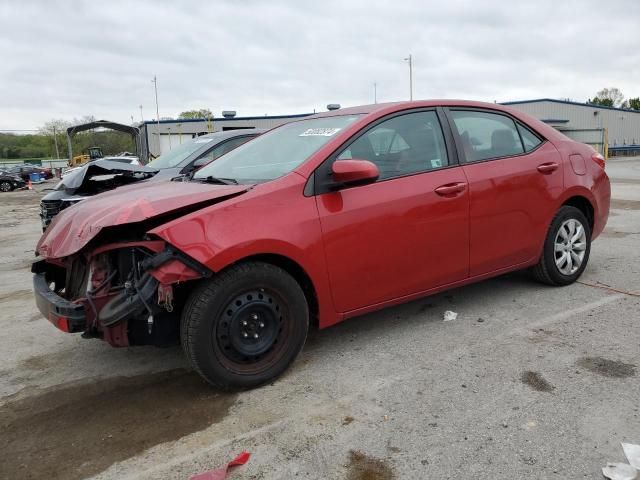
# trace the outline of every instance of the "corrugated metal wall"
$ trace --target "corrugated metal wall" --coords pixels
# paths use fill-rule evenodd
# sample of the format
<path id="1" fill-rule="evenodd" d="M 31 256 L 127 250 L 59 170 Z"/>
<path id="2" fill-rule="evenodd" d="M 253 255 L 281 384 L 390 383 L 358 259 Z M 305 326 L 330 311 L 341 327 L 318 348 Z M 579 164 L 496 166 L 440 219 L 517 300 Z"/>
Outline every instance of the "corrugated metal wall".
<path id="1" fill-rule="evenodd" d="M 593 129 L 606 128 L 608 133 L 608 142 L 610 146 L 636 144 L 640 144 L 640 113 L 619 110 L 599 108 L 591 105 L 579 105 L 547 101 L 526 103 L 505 104 L 510 107 L 527 113 L 542 120 L 568 120 L 568 123 L 558 124 L 561 128 L 578 129 Z"/>

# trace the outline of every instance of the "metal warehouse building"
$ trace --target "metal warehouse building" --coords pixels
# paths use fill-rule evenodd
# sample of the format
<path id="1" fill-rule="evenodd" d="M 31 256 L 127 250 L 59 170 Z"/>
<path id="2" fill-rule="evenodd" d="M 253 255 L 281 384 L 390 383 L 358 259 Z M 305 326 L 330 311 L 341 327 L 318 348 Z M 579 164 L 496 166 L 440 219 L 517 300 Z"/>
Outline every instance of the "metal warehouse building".
<path id="1" fill-rule="evenodd" d="M 553 126 L 575 140 L 592 145 L 602 153 L 606 153 L 607 148 L 610 155 L 621 154 L 640 154 L 640 111 L 553 99 L 536 99 L 520 101 L 507 102 L 503 104 L 527 113 Z"/>
<path id="2" fill-rule="evenodd" d="M 170 120 L 146 121 L 140 125 L 141 150 L 140 157 L 146 159 L 154 158 L 176 146 L 197 136 L 215 132 L 242 129 L 269 129 L 312 114 L 303 114 L 272 116 L 235 117 L 235 112 L 223 112 L 223 118 Z"/>

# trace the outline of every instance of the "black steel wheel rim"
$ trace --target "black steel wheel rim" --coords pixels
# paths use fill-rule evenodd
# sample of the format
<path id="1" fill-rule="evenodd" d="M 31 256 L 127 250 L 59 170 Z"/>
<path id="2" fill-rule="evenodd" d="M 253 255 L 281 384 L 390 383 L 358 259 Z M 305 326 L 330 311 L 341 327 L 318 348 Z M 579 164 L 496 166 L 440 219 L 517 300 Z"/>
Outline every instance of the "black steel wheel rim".
<path id="1" fill-rule="evenodd" d="M 290 329 L 290 316 L 285 303 L 278 293 L 260 288 L 244 292 L 234 297 L 225 307 L 221 314 L 214 333 L 214 347 L 223 365 L 230 370 L 248 374 L 258 372 L 270 366 L 282 355 Z"/>

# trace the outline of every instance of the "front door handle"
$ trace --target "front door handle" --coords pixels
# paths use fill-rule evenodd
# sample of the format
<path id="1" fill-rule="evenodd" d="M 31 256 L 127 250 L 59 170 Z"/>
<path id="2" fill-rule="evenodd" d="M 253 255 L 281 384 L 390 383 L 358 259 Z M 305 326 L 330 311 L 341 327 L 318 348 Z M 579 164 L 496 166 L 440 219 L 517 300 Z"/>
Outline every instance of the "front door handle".
<path id="1" fill-rule="evenodd" d="M 540 172 L 544 174 L 549 174 L 558 169 L 558 164 L 556 163 L 551 162 L 547 163 L 544 163 L 538 166 L 537 169 Z"/>
<path id="2" fill-rule="evenodd" d="M 456 196 L 460 194 L 466 190 L 466 183 L 460 182 L 452 183 L 443 185 L 434 189 L 435 193 L 441 196 L 446 197 L 452 197 Z"/>

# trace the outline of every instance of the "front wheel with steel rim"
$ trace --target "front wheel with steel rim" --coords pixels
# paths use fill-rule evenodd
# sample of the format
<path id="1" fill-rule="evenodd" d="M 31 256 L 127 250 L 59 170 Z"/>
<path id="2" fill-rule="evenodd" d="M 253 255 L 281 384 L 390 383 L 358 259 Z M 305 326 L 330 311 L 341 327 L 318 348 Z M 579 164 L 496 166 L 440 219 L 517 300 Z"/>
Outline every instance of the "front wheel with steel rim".
<path id="1" fill-rule="evenodd" d="M 573 206 L 563 206 L 557 212 L 550 226 L 545 242 L 542 255 L 537 265 L 533 269 L 534 276 L 539 280 L 550 285 L 566 285 L 574 282 L 582 273 L 586 267 L 589 258 L 591 239 L 591 231 L 589 223 L 583 212 Z"/>
<path id="2" fill-rule="evenodd" d="M 300 285 L 286 272 L 275 265 L 259 262 L 249 262 L 233 266 L 205 282 L 191 294 L 183 312 L 181 334 L 183 348 L 194 368 L 211 384 L 222 389 L 239 389 L 255 387 L 272 380 L 285 371 L 300 351 L 306 339 L 309 321 L 308 305 Z"/>
<path id="3" fill-rule="evenodd" d="M 12 190 L 12 186 L 10 182 L 5 181 L 1 181 L 3 182 L 0 182 L 0 191 L 4 192 L 8 192 Z"/>

